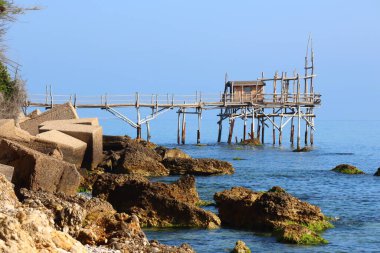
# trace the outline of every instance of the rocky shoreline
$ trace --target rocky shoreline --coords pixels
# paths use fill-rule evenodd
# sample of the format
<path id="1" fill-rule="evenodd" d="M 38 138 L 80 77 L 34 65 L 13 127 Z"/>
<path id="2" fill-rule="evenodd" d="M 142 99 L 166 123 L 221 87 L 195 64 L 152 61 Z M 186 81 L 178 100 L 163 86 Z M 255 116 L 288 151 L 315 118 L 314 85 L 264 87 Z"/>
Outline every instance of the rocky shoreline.
<path id="1" fill-rule="evenodd" d="M 289 194 L 279 187 L 274 187 L 267 192 L 256 192 L 238 186 L 215 194 L 214 198 L 219 214 L 215 214 L 200 207 L 203 202 L 199 197 L 196 187 L 196 176 L 229 175 L 234 174 L 234 169 L 230 163 L 213 159 L 201 159 L 193 158 L 179 149 L 171 149 L 125 136 L 103 136 L 102 129 L 97 119 L 79 119 L 74 108 L 68 103 L 43 113 L 35 112 L 22 119 L 18 127 L 13 120 L 0 120 L 0 181 L 1 197 L 0 221 L 3 225 L 0 231 L 0 249 L 5 252 L 11 252 L 27 250 L 33 252 L 45 250 L 50 252 L 195 252 L 190 246 L 186 244 L 175 247 L 148 240 L 141 227 L 192 227 L 208 229 L 216 229 L 222 226 L 268 232 L 277 237 L 279 242 L 302 244 L 317 244 L 326 243 L 319 233 L 333 226 L 317 207 L 301 201 Z M 178 174 L 179 180 L 170 184 L 150 181 L 149 177 L 160 177 Z M 235 247 L 249 251 L 240 241 Z M 90 192 L 92 197 L 81 196 L 80 191 Z"/>

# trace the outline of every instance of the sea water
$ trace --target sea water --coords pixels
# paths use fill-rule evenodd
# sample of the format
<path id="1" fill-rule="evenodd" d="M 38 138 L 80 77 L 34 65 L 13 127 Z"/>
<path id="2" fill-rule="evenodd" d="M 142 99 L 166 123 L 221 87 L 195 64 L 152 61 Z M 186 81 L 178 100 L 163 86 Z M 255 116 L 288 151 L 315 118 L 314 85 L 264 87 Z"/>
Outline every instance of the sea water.
<path id="1" fill-rule="evenodd" d="M 277 243 L 275 238 L 254 232 L 223 227 L 219 229 L 144 229 L 149 239 L 155 239 L 165 244 L 174 245 L 188 243 L 198 252 L 230 252 L 237 240 L 243 240 L 254 252 L 380 252 L 380 177 L 372 176 L 380 165 L 380 121 L 317 121 L 315 136 L 315 144 L 311 152 L 303 153 L 295 153 L 289 143 L 289 135 L 284 133 L 283 146 L 271 145 L 272 128 L 267 128 L 265 145 L 257 147 L 221 144 L 215 144 L 217 133 L 216 119 L 204 119 L 202 126 L 202 141 L 206 146 L 198 146 L 194 144 L 196 137 L 196 119 L 188 118 L 189 127 L 187 137 L 190 144 L 178 146 L 173 144 L 176 140 L 176 118 L 171 117 L 153 122 L 152 133 L 154 142 L 173 148 L 177 146 L 195 158 L 215 158 L 231 162 L 236 170 L 234 175 L 196 177 L 197 189 L 202 200 L 212 201 L 215 193 L 236 186 L 242 186 L 257 191 L 267 190 L 274 186 L 280 186 L 288 192 L 304 201 L 319 206 L 324 214 L 338 219 L 334 223 L 335 228 L 326 231 L 321 235 L 330 242 L 326 245 L 316 246 L 301 246 Z M 136 134 L 122 123 L 104 119 L 105 133 L 114 134 Z M 354 165 L 365 171 L 366 175 L 343 175 L 330 170 L 342 162 Z M 172 182 L 179 177 L 165 177 L 153 179 L 157 181 Z M 235 133 L 241 138 L 242 127 L 238 124 L 235 128 Z M 210 211 L 217 212 L 214 207 L 206 207 Z M 224 125 L 224 139 L 228 129 Z"/>

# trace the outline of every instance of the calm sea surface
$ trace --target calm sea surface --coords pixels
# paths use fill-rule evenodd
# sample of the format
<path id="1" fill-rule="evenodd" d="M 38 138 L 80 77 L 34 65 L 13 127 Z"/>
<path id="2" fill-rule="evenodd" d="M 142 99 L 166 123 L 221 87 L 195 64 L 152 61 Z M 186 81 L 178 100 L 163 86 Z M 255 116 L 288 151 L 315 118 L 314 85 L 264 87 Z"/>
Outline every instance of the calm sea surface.
<path id="1" fill-rule="evenodd" d="M 188 138 L 189 144 L 179 147 L 193 157 L 206 157 L 220 159 L 231 162 L 236 169 L 236 174 L 228 176 L 197 177 L 197 188 L 201 198 L 209 201 L 213 200 L 214 193 L 236 186 L 242 186 L 258 191 L 266 190 L 276 185 L 283 187 L 290 193 L 303 200 L 319 206 L 324 214 L 339 219 L 334 223 L 335 227 L 323 233 L 323 237 L 329 241 L 328 245 L 307 247 L 278 244 L 274 238 L 246 231 L 224 228 L 214 230 L 198 229 L 145 229 L 148 239 L 156 239 L 165 244 L 178 245 L 187 242 L 198 252 L 230 252 L 237 240 L 243 240 L 250 247 L 253 252 L 380 252 L 380 177 L 372 176 L 380 165 L 380 121 L 317 121 L 317 129 L 314 150 L 308 153 L 293 153 L 289 143 L 287 133 L 284 137 L 285 143 L 282 147 L 272 146 L 269 134 L 272 130 L 267 129 L 266 144 L 262 147 L 245 147 L 237 145 L 215 144 L 216 134 L 217 136 L 215 119 L 204 120 L 203 125 L 202 140 L 207 146 L 197 146 L 193 144 L 195 140 L 196 122 L 190 119 L 189 123 Z M 175 117 L 153 122 L 153 139 L 156 143 L 173 147 L 176 140 Z M 355 165 L 367 173 L 366 175 L 343 175 L 329 171 L 340 163 L 347 163 Z M 105 132 L 111 134 L 134 134 L 125 124 L 111 120 L 106 120 L 102 122 L 105 128 Z M 166 182 L 174 181 L 178 177 L 167 177 L 154 180 Z M 238 124 L 236 133 L 239 137 L 242 128 Z M 227 125 L 224 127 L 224 138 L 226 138 Z M 238 157 L 247 160 L 233 160 Z M 212 206 L 210 210 L 217 212 Z"/>

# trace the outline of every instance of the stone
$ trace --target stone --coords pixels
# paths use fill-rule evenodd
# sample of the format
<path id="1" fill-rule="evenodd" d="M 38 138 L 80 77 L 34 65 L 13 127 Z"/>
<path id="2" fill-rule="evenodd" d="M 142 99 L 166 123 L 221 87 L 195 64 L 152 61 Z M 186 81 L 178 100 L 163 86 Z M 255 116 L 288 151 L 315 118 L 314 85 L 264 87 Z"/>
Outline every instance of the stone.
<path id="1" fill-rule="evenodd" d="M 76 194 L 78 188 L 80 183 L 81 177 L 79 173 L 76 169 L 75 165 L 54 158 L 11 141 L 5 140 L 0 140 L 0 162 L 14 167 L 14 171 L 12 181 L 15 185 L 16 189 L 25 188 L 36 190 L 43 190 L 49 192 L 62 192 L 71 195 Z"/>
<path id="2" fill-rule="evenodd" d="M 232 253 L 251 253 L 251 251 L 247 245 L 246 247 L 246 245 L 243 241 L 239 240 L 240 241 L 237 241 L 234 248 L 231 252 Z"/>
<path id="3" fill-rule="evenodd" d="M 170 227 L 175 226 L 190 227 L 217 228 L 220 224 L 220 220 L 216 215 L 208 211 L 204 210 L 194 205 L 200 200 L 195 188 L 195 181 L 193 177 L 182 177 L 179 181 L 172 184 L 156 183 L 150 182 L 144 177 L 128 175 L 119 175 L 104 173 L 106 174 L 99 175 L 93 187 L 93 196 L 99 197 L 108 201 L 119 212 L 124 212 L 128 214 L 135 214 L 144 226 L 153 227 Z"/>
<path id="4" fill-rule="evenodd" d="M 242 187 L 234 187 L 232 188 L 215 194 L 214 197 L 219 212 L 219 216 L 223 224 L 232 227 L 247 229 L 260 232 L 270 232 L 274 233 L 276 230 L 281 229 L 290 224 L 296 224 L 304 226 L 317 233 L 329 228 L 333 227 L 318 207 L 302 201 L 292 196 L 280 187 L 274 187 L 267 192 L 255 192 Z"/>
<path id="5" fill-rule="evenodd" d="M 304 226 L 297 224 L 290 224 L 285 226 L 284 226 L 276 230 L 275 234 L 279 242 L 287 243 L 291 244 L 308 245 L 315 245 L 324 244 L 328 243 L 325 239 L 315 232 Z"/>
<path id="6" fill-rule="evenodd" d="M 37 110 L 34 110 L 25 117 L 27 117 L 31 119 L 36 117 L 42 114 L 42 113 L 39 109 L 35 109 Z"/>
<path id="7" fill-rule="evenodd" d="M 36 139 L 33 135 L 32 138 L 28 140 L 20 139 L 15 139 L 9 138 L 9 140 L 13 141 L 13 142 L 31 149 L 47 155 L 56 158 L 60 160 L 63 160 L 63 155 L 57 144 L 52 142 L 43 140 L 41 139 Z"/>
<path id="8" fill-rule="evenodd" d="M 380 169 L 379 167 L 374 175 L 375 176 L 380 176 Z"/>
<path id="9" fill-rule="evenodd" d="M 116 213 L 110 203 L 98 198 L 94 198 L 88 199 L 82 196 L 67 196 L 63 194 L 54 194 L 40 191 L 36 192 L 21 189 L 22 202 L 24 206 L 36 208 L 40 210 L 44 210 L 44 213 L 54 220 L 56 229 L 60 231 L 67 231 L 70 235 L 97 252 L 96 249 L 99 249 L 99 245 L 102 245 L 102 252 L 117 252 L 110 249 L 117 249 L 123 252 L 154 252 L 154 248 L 160 249 L 160 252 L 193 252 L 190 246 L 183 245 L 176 247 L 163 245 L 156 242 L 150 244 L 140 226 L 139 219 L 134 215 L 128 215 L 124 213 Z"/>
<path id="10" fill-rule="evenodd" d="M 16 135 L 15 130 L 15 121 L 12 119 L 0 119 L 0 137 L 13 137 Z"/>
<path id="11" fill-rule="evenodd" d="M 165 167 L 170 171 L 170 175 L 182 175 L 186 174 L 203 176 L 232 174 L 234 173 L 234 169 L 231 164 L 227 162 L 214 159 L 199 159 L 177 158 L 167 158 L 162 161 Z"/>
<path id="12" fill-rule="evenodd" d="M 99 166 L 105 170 L 114 173 L 131 174 L 145 176 L 165 176 L 169 175 L 169 170 L 165 168 L 161 162 L 162 158 L 153 149 L 143 145 L 142 143 L 127 137 L 111 136 L 107 136 L 103 138 L 105 150 L 105 157 L 103 161 Z"/>
<path id="13" fill-rule="evenodd" d="M 187 154 L 181 150 L 177 148 L 172 149 L 168 149 L 168 148 L 161 146 L 159 146 L 155 148 L 155 151 L 163 158 L 161 159 L 175 158 L 179 158 L 190 159 L 191 157 Z"/>
<path id="14" fill-rule="evenodd" d="M 86 252 L 85 247 L 79 242 L 66 233 L 55 229 L 53 221 L 43 211 L 21 205 L 16 196 L 11 183 L 2 175 L 0 175 L 0 252 L 8 253 L 19 252 L 28 252 L 32 253 L 43 252 L 73 252 L 82 253 Z"/>
<path id="15" fill-rule="evenodd" d="M 39 134 L 36 136 L 38 140 L 42 140 L 48 142 L 56 143 L 61 152 L 63 156 L 63 160 L 76 165 L 77 168 L 80 168 L 83 161 L 85 152 L 88 145 L 84 142 L 71 136 L 55 130 L 50 131 Z"/>
<path id="16" fill-rule="evenodd" d="M 11 181 L 12 179 L 13 174 L 14 170 L 14 167 L 2 164 L 0 164 L 0 174 L 4 175 L 7 179 L 7 180 Z"/>
<path id="17" fill-rule="evenodd" d="M 39 125 L 44 122 L 46 121 L 55 120 L 78 119 L 79 118 L 75 109 L 71 104 L 72 103 L 67 103 L 62 105 L 58 105 L 47 111 L 30 119 L 23 122 L 20 122 L 20 127 L 34 136 L 38 134 L 39 132 Z"/>
<path id="18" fill-rule="evenodd" d="M 356 167 L 348 164 L 341 164 L 332 169 L 332 171 L 344 174 L 365 174 L 365 173 Z"/>
<path id="19" fill-rule="evenodd" d="M 54 130 L 58 131 L 80 140 L 88 144 L 86 149 L 82 165 L 82 167 L 89 169 L 96 168 L 103 159 L 103 154 L 102 131 L 102 127 L 98 126 L 78 124 L 64 124 L 58 123 L 52 124 L 48 124 L 40 128 L 40 132 L 42 133 Z"/>
<path id="20" fill-rule="evenodd" d="M 80 118 L 76 119 L 72 119 L 56 120 L 51 120 L 43 122 L 38 126 L 40 127 L 49 125 L 66 124 L 79 124 L 86 125 L 99 126 L 99 122 L 98 118 Z"/>

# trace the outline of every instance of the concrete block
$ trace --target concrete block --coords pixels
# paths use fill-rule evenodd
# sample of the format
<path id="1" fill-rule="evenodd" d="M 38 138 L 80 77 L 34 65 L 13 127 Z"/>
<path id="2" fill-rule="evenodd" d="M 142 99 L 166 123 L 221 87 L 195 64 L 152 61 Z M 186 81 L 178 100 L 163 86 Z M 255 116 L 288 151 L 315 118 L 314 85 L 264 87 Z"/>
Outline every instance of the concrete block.
<path id="1" fill-rule="evenodd" d="M 81 180 L 81 176 L 74 165 L 57 159 L 8 140 L 0 140 L 0 163 L 2 163 L 14 167 L 14 171 L 12 181 L 16 189 L 25 188 L 35 191 L 41 190 L 49 192 L 61 192 L 70 195 L 76 194 L 78 188 Z"/>
<path id="2" fill-rule="evenodd" d="M 40 124 L 46 121 L 55 120 L 75 119 L 79 118 L 74 107 L 69 103 L 65 103 L 67 104 L 60 105 L 53 108 L 45 112 L 30 119 L 20 123 L 20 127 L 24 130 L 35 136 L 39 133 L 38 129 Z"/>
<path id="3" fill-rule="evenodd" d="M 76 165 L 77 168 L 80 168 L 82 164 L 87 146 L 88 145 L 84 142 L 71 136 L 61 132 L 55 130 L 51 130 L 53 131 L 44 132 L 36 136 L 38 140 L 43 140 L 43 141 L 56 143 L 63 155 L 63 160 Z"/>
<path id="4" fill-rule="evenodd" d="M 15 136 L 15 121 L 12 119 L 0 119 L 0 137 L 11 137 Z"/>
<path id="5" fill-rule="evenodd" d="M 41 133 L 53 130 L 56 130 L 71 136 L 84 142 L 87 143 L 87 147 L 82 165 L 82 167 L 89 169 L 96 168 L 99 163 L 103 161 L 103 145 L 102 136 L 103 134 L 101 126 L 86 125 L 80 124 L 63 124 L 59 123 L 53 124 L 48 123 L 50 124 L 41 127 L 40 130 Z"/>
<path id="6" fill-rule="evenodd" d="M 2 174 L 6 177 L 8 181 L 11 181 L 12 179 L 13 174 L 14 170 L 14 167 L 2 164 L 0 164 L 0 174 Z"/>
<path id="7" fill-rule="evenodd" d="M 88 125 L 99 126 L 99 123 L 98 118 L 80 118 L 82 119 L 77 119 L 59 120 L 52 120 L 41 123 L 39 127 L 50 125 L 65 124 L 79 124 Z"/>

